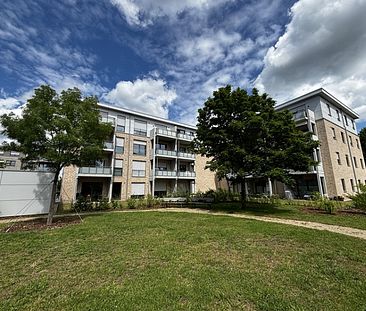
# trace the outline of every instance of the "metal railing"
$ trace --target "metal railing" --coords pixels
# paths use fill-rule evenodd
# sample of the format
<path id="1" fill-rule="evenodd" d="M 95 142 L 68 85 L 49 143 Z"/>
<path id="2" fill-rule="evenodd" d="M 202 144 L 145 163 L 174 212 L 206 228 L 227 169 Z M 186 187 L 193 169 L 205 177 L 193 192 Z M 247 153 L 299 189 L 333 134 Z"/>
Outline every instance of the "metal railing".
<path id="1" fill-rule="evenodd" d="M 113 149 L 113 142 L 104 142 L 104 149 Z"/>
<path id="2" fill-rule="evenodd" d="M 182 133 L 178 133 L 177 136 L 179 138 L 187 140 L 191 140 L 190 141 L 194 139 L 194 135 Z"/>
<path id="3" fill-rule="evenodd" d="M 79 174 L 85 174 L 102 175 L 112 175 L 112 168 L 110 167 L 80 167 L 79 170 Z"/>
<path id="4" fill-rule="evenodd" d="M 154 129 L 156 130 L 156 134 L 158 135 L 162 135 L 172 137 L 176 137 L 177 135 L 176 131 L 166 130 L 158 128 Z"/>
<path id="5" fill-rule="evenodd" d="M 188 158 L 193 159 L 195 158 L 195 154 L 186 152 L 178 152 L 178 157 L 183 158 Z"/>
<path id="6" fill-rule="evenodd" d="M 100 118 L 101 122 L 106 123 L 112 123 L 114 126 L 115 122 L 115 119 L 113 118 L 106 117 L 102 117 Z"/>
<path id="7" fill-rule="evenodd" d="M 175 177 L 177 176 L 177 172 L 175 171 L 167 171 L 159 170 L 155 170 L 155 176 L 160 176 Z"/>
<path id="8" fill-rule="evenodd" d="M 178 154 L 176 153 L 178 152 L 174 151 L 159 149 L 154 149 L 156 150 L 155 154 L 159 155 L 172 156 L 174 157 Z"/>
<path id="9" fill-rule="evenodd" d="M 196 177 L 196 172 L 192 171 L 186 171 L 184 172 L 178 172 L 178 176 L 181 177 Z"/>

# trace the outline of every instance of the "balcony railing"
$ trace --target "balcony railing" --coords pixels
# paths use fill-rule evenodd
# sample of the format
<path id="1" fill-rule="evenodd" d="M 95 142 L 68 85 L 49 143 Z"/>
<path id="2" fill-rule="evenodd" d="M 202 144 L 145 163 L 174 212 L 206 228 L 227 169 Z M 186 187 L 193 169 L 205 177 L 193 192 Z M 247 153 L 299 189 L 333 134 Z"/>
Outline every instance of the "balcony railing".
<path id="1" fill-rule="evenodd" d="M 195 154 L 191 153 L 183 152 L 178 152 L 178 157 L 183 158 L 195 159 Z"/>
<path id="2" fill-rule="evenodd" d="M 179 138 L 187 140 L 191 140 L 190 141 L 194 139 L 194 135 L 182 133 L 178 133 L 177 136 Z"/>
<path id="3" fill-rule="evenodd" d="M 156 149 L 156 150 L 155 154 L 159 155 L 170 156 L 176 157 L 177 153 L 176 151 L 165 150 L 161 149 Z"/>
<path id="4" fill-rule="evenodd" d="M 294 116 L 294 120 L 296 121 L 300 121 L 306 119 L 307 119 L 307 114 L 305 110 L 300 110 L 302 111 L 298 111 L 292 116 Z"/>
<path id="5" fill-rule="evenodd" d="M 104 149 L 113 149 L 113 142 L 104 142 Z"/>
<path id="6" fill-rule="evenodd" d="M 112 168 L 110 167 L 80 167 L 79 170 L 79 174 L 83 174 L 98 175 L 112 175 Z"/>
<path id="7" fill-rule="evenodd" d="M 155 170 L 155 176 L 162 176 L 171 177 L 175 177 L 177 176 L 177 172 L 175 171 L 167 171 L 159 170 Z"/>
<path id="8" fill-rule="evenodd" d="M 115 124 L 115 120 L 114 118 L 106 117 L 102 117 L 100 118 L 101 122 L 106 123 L 112 123 L 113 125 Z"/>
<path id="9" fill-rule="evenodd" d="M 196 172 L 192 171 L 186 171 L 184 172 L 178 172 L 178 176 L 181 177 L 196 177 Z"/>

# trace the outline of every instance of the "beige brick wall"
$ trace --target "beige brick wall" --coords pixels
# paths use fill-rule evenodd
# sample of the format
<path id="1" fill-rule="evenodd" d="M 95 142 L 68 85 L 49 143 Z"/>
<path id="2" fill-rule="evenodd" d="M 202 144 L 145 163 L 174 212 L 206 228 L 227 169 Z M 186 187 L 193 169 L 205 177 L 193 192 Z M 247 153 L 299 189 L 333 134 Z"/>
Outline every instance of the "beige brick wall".
<path id="1" fill-rule="evenodd" d="M 61 190 L 61 201 L 64 203 L 70 203 L 73 199 L 75 196 L 77 178 L 77 174 L 78 168 L 75 166 L 69 166 L 64 168 L 63 172 Z"/>
<path id="2" fill-rule="evenodd" d="M 366 177 L 366 169 L 361 167 L 360 158 L 363 161 L 362 151 L 359 142 L 359 148 L 357 148 L 356 139 L 359 141 L 359 136 L 348 132 L 346 133 L 344 129 L 324 119 L 316 122 L 323 165 L 327 189 L 328 196 L 346 196 L 347 194 L 352 192 L 350 179 L 353 179 L 354 185 L 356 186 L 359 179 L 363 183 L 365 183 Z M 356 158 L 357 168 L 355 166 L 355 175 L 351 164 L 354 162 L 354 157 Z M 343 191 L 341 179 L 345 179 L 346 188 L 346 192 Z M 348 141 L 350 135 L 352 138 L 353 146 L 348 147 L 347 141 Z M 338 164 L 336 152 L 339 152 L 341 164 Z M 345 143 L 342 142 L 341 132 L 343 132 L 345 136 Z M 332 128 L 334 128 L 336 135 L 336 139 L 333 138 L 333 133 Z M 348 154 L 350 166 L 347 165 L 346 158 Z"/>
<path id="3" fill-rule="evenodd" d="M 217 177 L 216 178 L 216 173 L 209 170 L 210 169 L 205 169 L 206 164 L 208 160 L 209 159 L 200 155 L 197 155 L 196 158 L 195 166 L 196 174 L 196 192 L 201 191 L 201 192 L 205 192 L 211 189 L 215 190 L 219 188 L 225 188 L 226 190 L 227 186 L 224 181 L 219 181 Z"/>

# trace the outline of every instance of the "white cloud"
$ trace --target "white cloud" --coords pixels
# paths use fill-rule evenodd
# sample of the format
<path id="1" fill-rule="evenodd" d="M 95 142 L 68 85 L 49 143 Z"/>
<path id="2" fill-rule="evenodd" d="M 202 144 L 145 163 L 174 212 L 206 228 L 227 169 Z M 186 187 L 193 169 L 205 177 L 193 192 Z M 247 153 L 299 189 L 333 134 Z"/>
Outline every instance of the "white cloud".
<path id="1" fill-rule="evenodd" d="M 117 7 L 128 23 L 132 26 L 140 26 L 144 27 L 153 23 L 154 19 L 165 16 L 172 18 L 174 18 L 180 13 L 188 9 L 197 9 L 195 10 L 208 9 L 231 0 L 218 0 L 214 1 L 206 0 L 168 0 L 170 1 L 162 0 L 110 0 L 113 5 Z"/>
<path id="2" fill-rule="evenodd" d="M 366 22 L 365 16 L 366 8 L 366 0 L 340 0 L 336 1 L 300 0 L 291 9 L 291 20 L 284 34 L 273 47 L 269 49 L 265 57 L 265 65 L 263 70 L 256 81 L 256 86 L 268 93 L 279 101 L 285 100 L 323 86 L 340 99 L 360 113 L 362 119 L 366 119 L 366 110 L 364 106 L 366 99 Z"/>
<path id="3" fill-rule="evenodd" d="M 168 88 L 165 81 L 161 79 L 148 77 L 150 78 L 138 79 L 132 82 L 130 81 L 121 81 L 117 83 L 116 87 L 106 94 L 102 99 L 117 106 L 158 116 L 165 118 L 168 118 L 168 111 L 169 107 L 176 98 L 175 90 Z"/>

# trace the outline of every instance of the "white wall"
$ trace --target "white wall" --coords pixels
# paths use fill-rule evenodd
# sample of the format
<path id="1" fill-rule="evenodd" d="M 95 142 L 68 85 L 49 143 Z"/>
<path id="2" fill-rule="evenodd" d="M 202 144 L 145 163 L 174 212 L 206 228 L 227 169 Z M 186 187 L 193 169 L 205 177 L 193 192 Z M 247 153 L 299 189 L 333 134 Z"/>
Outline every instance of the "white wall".
<path id="1" fill-rule="evenodd" d="M 48 213 L 51 198 L 52 182 L 54 174 L 49 172 L 12 171 L 6 171 L 2 170 L 0 173 L 0 217 L 11 216 L 41 214 Z"/>

